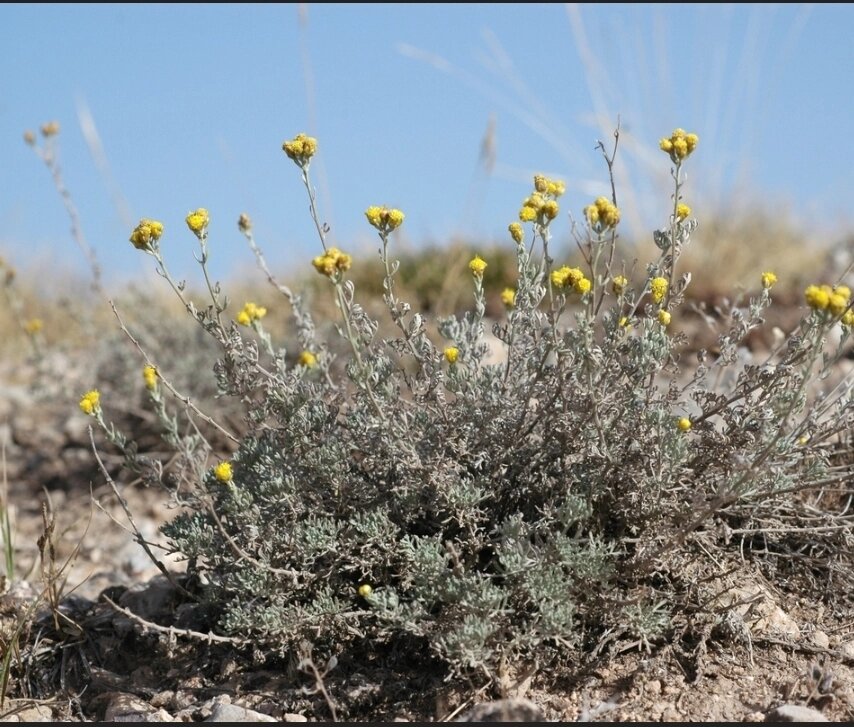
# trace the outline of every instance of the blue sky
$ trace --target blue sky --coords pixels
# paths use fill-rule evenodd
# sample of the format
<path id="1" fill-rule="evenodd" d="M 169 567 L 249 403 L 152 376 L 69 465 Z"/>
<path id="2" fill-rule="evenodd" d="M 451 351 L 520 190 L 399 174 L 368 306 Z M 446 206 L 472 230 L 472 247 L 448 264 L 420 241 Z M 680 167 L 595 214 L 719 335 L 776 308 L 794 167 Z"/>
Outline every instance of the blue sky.
<path id="1" fill-rule="evenodd" d="M 60 158 L 67 185 L 81 214 L 85 233 L 111 279 L 117 282 L 151 268 L 151 259 L 132 249 L 127 236 L 140 216 L 156 217 L 167 225 L 162 247 L 176 274 L 195 277 L 193 239 L 182 218 L 199 205 L 211 210 L 212 271 L 221 279 L 250 268 L 254 262 L 235 225 L 239 213 L 249 212 L 268 258 L 279 270 L 305 268 L 318 249 L 296 167 L 281 152 L 281 142 L 304 130 L 318 137 L 321 151 L 313 169 L 323 216 L 338 247 L 359 252 L 375 247 L 362 211 L 371 204 L 398 206 L 407 216 L 399 244 L 414 246 L 459 237 L 502 240 L 536 171 L 558 176 L 569 183 L 564 207 L 577 215 L 593 196 L 606 191 L 607 174 L 594 145 L 620 120 L 625 134 L 617 172 L 626 235 L 642 235 L 665 219 L 669 193 L 667 157 L 657 150 L 657 140 L 679 125 L 700 135 L 700 146 L 690 161 L 687 198 L 698 218 L 762 201 L 769 209 L 792 215 L 821 238 L 851 226 L 854 8 L 850 5 L 395 5 L 5 5 L 0 6 L 4 40 L 0 53 L 0 254 L 17 265 L 82 270 L 63 207 L 42 164 L 22 140 L 22 133 L 54 118 L 61 123 Z M 108 164 L 98 163 L 80 127 L 87 114 L 94 124 Z M 494 163 L 489 171 L 479 162 L 482 141 L 490 124 L 494 132 Z M 565 217 L 555 232 L 566 235 Z"/>

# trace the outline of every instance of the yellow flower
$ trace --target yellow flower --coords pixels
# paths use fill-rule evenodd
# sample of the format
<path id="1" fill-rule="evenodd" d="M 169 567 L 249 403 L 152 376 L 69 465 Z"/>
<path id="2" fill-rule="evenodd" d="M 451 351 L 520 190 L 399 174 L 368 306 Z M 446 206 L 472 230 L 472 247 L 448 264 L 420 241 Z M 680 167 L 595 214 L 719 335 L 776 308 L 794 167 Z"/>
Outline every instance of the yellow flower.
<path id="1" fill-rule="evenodd" d="M 524 238 L 524 232 L 522 226 L 516 222 L 512 222 L 508 227 L 508 229 L 512 238 L 517 244 L 521 244 Z"/>
<path id="2" fill-rule="evenodd" d="M 86 414 L 92 416 L 100 409 L 100 394 L 98 390 L 91 390 L 83 395 L 79 403 L 80 409 Z"/>
<path id="3" fill-rule="evenodd" d="M 677 206 L 676 215 L 679 220 L 684 220 L 691 215 L 692 210 L 688 205 L 680 202 Z"/>
<path id="4" fill-rule="evenodd" d="M 155 367 L 147 364 L 143 369 L 143 377 L 146 388 L 150 391 L 154 391 L 157 385 L 157 372 Z"/>
<path id="5" fill-rule="evenodd" d="M 528 205 L 523 205 L 519 213 L 519 219 L 523 222 L 533 222 L 537 217 L 537 210 L 532 207 Z"/>
<path id="6" fill-rule="evenodd" d="M 316 138 L 310 137 L 303 133 L 299 133 L 293 140 L 284 142 L 282 147 L 287 156 L 299 166 L 303 167 L 306 166 L 317 151 L 317 142 Z"/>
<path id="7" fill-rule="evenodd" d="M 313 265 L 318 272 L 330 278 L 336 271 L 335 260 L 327 255 L 323 255 L 321 256 L 316 256 L 312 261 Z"/>
<path id="8" fill-rule="evenodd" d="M 584 213 L 590 226 L 599 232 L 616 227 L 620 220 L 620 211 L 612 202 L 605 197 L 599 197 L 590 205 L 584 208 Z"/>
<path id="9" fill-rule="evenodd" d="M 501 299 L 503 303 L 506 307 L 510 308 L 514 307 L 515 303 L 516 291 L 512 288 L 507 287 L 503 290 L 501 294 Z"/>
<path id="10" fill-rule="evenodd" d="M 388 211 L 388 220 L 390 229 L 395 229 L 400 226 L 403 222 L 405 217 L 404 213 L 398 209 L 392 209 Z"/>
<path id="11" fill-rule="evenodd" d="M 679 138 L 672 141 L 673 147 L 673 154 L 680 160 L 685 158 L 688 154 L 687 141 L 683 138 Z"/>
<path id="12" fill-rule="evenodd" d="M 587 292 L 579 290 L 579 284 L 583 287 L 585 286 L 579 282 L 586 279 L 580 268 L 570 268 L 567 266 L 564 266 L 551 272 L 550 279 L 553 285 L 559 288 L 572 287 L 578 292 Z"/>
<path id="13" fill-rule="evenodd" d="M 530 207 L 537 212 L 539 212 L 545 203 L 546 201 L 542 195 L 536 192 L 523 201 L 523 206 Z"/>
<path id="14" fill-rule="evenodd" d="M 828 308 L 833 315 L 838 316 L 842 315 L 848 307 L 848 298 L 835 292 L 829 296 Z"/>
<path id="15" fill-rule="evenodd" d="M 366 583 L 359 586 L 358 591 L 359 596 L 366 599 L 371 596 L 372 592 L 372 587 Z"/>
<path id="16" fill-rule="evenodd" d="M 444 356 L 446 360 L 449 364 L 454 364 L 457 362 L 459 355 L 459 349 L 455 347 L 446 347 L 444 350 Z"/>
<path id="17" fill-rule="evenodd" d="M 834 286 L 833 291 L 838 294 L 843 296 L 846 298 L 851 298 L 851 291 L 849 287 L 841 284 Z"/>
<path id="18" fill-rule="evenodd" d="M 482 278 L 485 270 L 487 266 L 487 263 L 477 255 L 469 262 L 469 268 L 472 274 L 477 278 Z"/>
<path id="19" fill-rule="evenodd" d="M 618 326 L 621 327 L 630 327 L 629 323 L 629 318 L 626 316 L 621 316 L 618 322 Z"/>
<path id="20" fill-rule="evenodd" d="M 582 277 L 573 284 L 574 291 L 578 293 L 583 295 L 591 290 L 592 284 L 590 280 L 585 277 Z"/>
<path id="21" fill-rule="evenodd" d="M 330 247 L 324 254 L 313 259 L 312 264 L 319 273 L 331 278 L 338 272 L 343 272 L 350 269 L 352 262 L 351 256 L 334 247 Z"/>
<path id="22" fill-rule="evenodd" d="M 252 230 L 252 223 L 251 219 L 247 213 L 241 213 L 238 220 L 238 229 L 244 234 Z"/>
<path id="23" fill-rule="evenodd" d="M 214 474 L 217 480 L 224 483 L 230 482 L 233 478 L 232 465 L 226 461 L 220 463 L 214 467 Z"/>
<path id="24" fill-rule="evenodd" d="M 761 284 L 764 289 L 769 289 L 776 283 L 778 279 L 775 273 L 768 271 L 762 273 L 761 278 Z"/>
<path id="25" fill-rule="evenodd" d="M 672 316 L 668 311 L 664 310 L 660 310 L 658 313 L 658 321 L 662 326 L 667 327 L 671 322 Z"/>
<path id="26" fill-rule="evenodd" d="M 252 322 L 262 319 L 267 313 L 267 309 L 252 302 L 247 302 L 237 315 L 236 320 L 240 325 L 247 326 L 251 325 Z"/>
<path id="27" fill-rule="evenodd" d="M 380 228 L 382 224 L 382 212 L 383 208 L 378 206 L 369 206 L 365 212 L 366 217 L 371 225 L 377 228 Z"/>
<path id="28" fill-rule="evenodd" d="M 534 189 L 538 196 L 547 195 L 556 198 L 562 195 L 565 191 L 565 183 L 560 180 L 554 180 L 541 175 L 534 175 Z M 536 202 L 533 206 L 537 207 Z"/>
<path id="29" fill-rule="evenodd" d="M 692 423 L 690 419 L 686 417 L 681 417 L 678 421 L 677 425 L 680 431 L 685 432 L 689 431 L 692 427 Z"/>
<path id="30" fill-rule="evenodd" d="M 830 302 L 830 295 L 828 291 L 824 289 L 825 286 L 820 287 L 815 285 L 810 285 L 804 290 L 805 299 L 808 305 L 815 310 L 823 310 L 827 308 Z"/>
<path id="31" fill-rule="evenodd" d="M 129 238 L 135 248 L 143 250 L 150 250 L 153 246 L 160 238 L 163 232 L 163 224 L 155 220 L 143 218 L 134 230 Z"/>
<path id="32" fill-rule="evenodd" d="M 559 207 L 558 203 L 554 200 L 549 200 L 544 203 L 542 207 L 542 211 L 544 215 L 547 219 L 552 220 L 558 216 L 559 212 Z"/>
<path id="33" fill-rule="evenodd" d="M 565 183 L 561 180 L 555 180 L 547 179 L 547 187 L 546 192 L 551 195 L 555 197 L 559 197 L 565 193 L 566 187 Z"/>
<path id="34" fill-rule="evenodd" d="M 58 134 L 60 130 L 60 126 L 58 122 L 54 120 L 46 123 L 41 126 L 41 132 L 44 137 L 47 138 L 54 136 Z"/>
<path id="35" fill-rule="evenodd" d="M 206 229 L 209 223 L 209 212 L 204 208 L 200 208 L 188 214 L 185 220 L 190 230 L 200 239 L 206 236 Z"/>
<path id="36" fill-rule="evenodd" d="M 662 277 L 655 277 L 650 283 L 650 291 L 654 302 L 659 303 L 664 299 L 668 289 L 668 280 Z"/>
<path id="37" fill-rule="evenodd" d="M 686 133 L 684 129 L 678 128 L 673 131 L 671 138 L 665 138 L 661 139 L 659 145 L 662 150 L 668 153 L 674 164 L 678 163 L 691 154 L 698 144 L 699 138 L 695 133 Z"/>
<path id="38" fill-rule="evenodd" d="M 841 322 L 844 326 L 854 327 L 854 310 L 849 309 L 842 315 Z"/>
<path id="39" fill-rule="evenodd" d="M 563 266 L 552 271 L 550 275 L 550 281 L 554 287 L 563 288 L 566 284 L 570 268 L 567 266 Z"/>
<path id="40" fill-rule="evenodd" d="M 34 318 L 27 321 L 24 325 L 26 332 L 31 335 L 34 335 L 39 332 L 43 329 L 43 321 L 39 318 Z"/>
<path id="41" fill-rule="evenodd" d="M 397 228 L 403 223 L 405 216 L 403 212 L 397 209 L 390 209 L 386 207 L 371 206 L 364 212 L 370 224 L 383 233 L 391 231 Z"/>
<path id="42" fill-rule="evenodd" d="M 615 295 L 621 295 L 624 291 L 628 283 L 628 279 L 622 275 L 618 275 L 613 278 L 612 283 L 612 289 Z"/>
<path id="43" fill-rule="evenodd" d="M 317 363 L 317 356 L 309 350 L 305 350 L 300 353 L 298 360 L 298 363 L 303 366 L 307 368 L 313 368 Z"/>

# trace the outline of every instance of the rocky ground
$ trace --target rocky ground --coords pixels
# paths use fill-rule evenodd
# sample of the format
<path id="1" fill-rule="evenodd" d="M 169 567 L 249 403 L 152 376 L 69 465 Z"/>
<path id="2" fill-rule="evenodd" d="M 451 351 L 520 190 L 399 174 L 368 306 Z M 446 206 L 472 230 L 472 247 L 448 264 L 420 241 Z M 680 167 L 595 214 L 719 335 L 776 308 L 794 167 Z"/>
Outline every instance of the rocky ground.
<path id="1" fill-rule="evenodd" d="M 604 655 L 581 666 L 558 687 L 543 691 L 534 676 L 516 675 L 489 689 L 442 682 L 440 676 L 422 672 L 416 680 L 379 665 L 356 666 L 343 657 L 338 665 L 264 661 L 249 648 L 202 638 L 196 615 L 136 541 L 124 508 L 95 465 L 85 418 L 76 409 L 76 390 L 36 396 L 23 377 L 7 370 L 0 379 L 0 428 L 7 495 L 13 518 L 16 566 L 13 578 L 0 577 L 0 634 L 11 674 L 0 713 L 3 721 L 520 721 L 854 721 L 854 610 L 827 605 L 820 595 L 788 589 L 745 567 L 735 568 L 717 584 L 718 598 L 737 604 L 730 613 L 727 637 L 718 633 L 654 644 L 649 653 L 635 649 Z M 163 493 L 124 479 L 118 486 L 140 534 L 156 545 L 159 527 L 171 514 Z M 180 579 L 183 563 L 166 557 L 162 561 L 173 579 Z M 121 457 L 104 453 L 106 468 L 118 473 Z"/>

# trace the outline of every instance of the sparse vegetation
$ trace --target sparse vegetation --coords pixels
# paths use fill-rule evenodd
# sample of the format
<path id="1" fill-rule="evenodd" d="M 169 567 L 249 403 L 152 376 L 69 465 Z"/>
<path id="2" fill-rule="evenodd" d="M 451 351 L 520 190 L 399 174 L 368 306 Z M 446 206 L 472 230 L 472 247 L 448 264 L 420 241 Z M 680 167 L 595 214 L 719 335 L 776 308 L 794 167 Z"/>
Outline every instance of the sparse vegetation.
<path id="1" fill-rule="evenodd" d="M 796 323 L 748 357 L 743 344 L 763 329 L 793 271 L 751 256 L 700 278 L 714 292 L 731 280 L 752 281 L 742 294 L 704 309 L 689 297 L 695 280 L 689 263 L 703 200 L 686 205 L 684 170 L 701 140 L 679 128 L 659 143 L 672 174 L 672 213 L 653 234 L 656 252 L 646 263 L 623 258 L 618 189 L 585 205 L 565 201 L 564 182 L 538 175 L 511 224 L 507 244 L 397 256 L 395 231 L 406 222 L 403 211 L 376 205 L 364 213 L 379 237 L 379 262 L 366 263 L 329 244 L 310 175 L 319 142 L 302 133 L 282 146 L 302 177 L 319 239 L 305 298 L 269 271 L 247 214 L 236 222 L 271 286 L 269 295 L 228 296 L 206 265 L 227 228 L 203 207 L 189 213 L 185 222 L 198 244 L 199 290 L 173 279 L 166 262 L 176 232 L 147 217 L 129 235 L 179 301 L 182 320 L 157 295 L 130 293 L 114 304 L 114 334 L 103 333 L 109 319 L 94 314 L 80 325 L 108 343 L 90 352 L 96 363 L 74 379 L 80 412 L 98 431 L 97 470 L 123 507 L 132 532 L 175 589 L 175 611 L 165 620 L 131 619 L 158 634 L 170 654 L 178 635 L 200 650 L 205 638 L 239 654 L 245 663 L 294 664 L 334 718 L 351 716 L 346 694 L 325 684 L 334 670 L 355 674 L 368 666 L 396 670 L 410 680 L 421 671 L 499 693 L 524 672 L 548 687 L 607 655 L 691 642 L 698 660 L 710 641 L 736 638 L 740 601 L 722 598 L 721 580 L 730 568 L 758 569 L 777 582 L 833 605 L 844 601 L 854 585 L 849 507 L 854 466 L 854 408 L 850 367 L 840 367 L 854 324 L 851 291 L 840 277 L 803 283 Z M 83 644 L 85 629 L 63 608 L 63 567 L 56 567 L 53 520 L 46 515 L 40 551 L 53 647 L 20 651 L 21 622 L 4 639 L 3 683 L 59 656 L 63 644 Z M 171 572 L 137 526 L 116 479 L 158 486 L 176 513 L 161 529 L 169 550 L 186 561 L 186 572 Z M 7 307 L 48 379 L 42 319 L 21 302 L 6 272 Z M 556 252 L 553 235 L 572 204 L 580 221 L 569 228 L 576 250 Z M 698 343 L 681 328 L 692 315 L 715 330 L 712 345 Z M 15 573 L 6 499 L 0 510 L 7 575 Z M 621 137 L 600 145 L 606 175 L 612 170 Z M 95 294 L 103 294 L 97 262 L 90 256 Z M 74 220 L 76 213 L 56 171 L 54 178 Z M 27 677 L 17 694 L 45 683 Z M 59 127 L 42 131 L 52 145 Z M 98 453 L 117 453 L 109 467 Z M 117 614 L 131 613 L 109 599 Z"/>

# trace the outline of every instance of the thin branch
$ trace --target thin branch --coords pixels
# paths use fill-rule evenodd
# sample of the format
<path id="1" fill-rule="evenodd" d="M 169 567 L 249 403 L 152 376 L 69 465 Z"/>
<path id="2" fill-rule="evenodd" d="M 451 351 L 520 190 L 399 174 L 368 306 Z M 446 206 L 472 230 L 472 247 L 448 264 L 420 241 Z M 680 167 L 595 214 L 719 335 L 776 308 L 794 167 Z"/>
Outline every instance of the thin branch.
<path id="1" fill-rule="evenodd" d="M 205 633 L 195 631 L 188 629 L 182 629 L 171 626 L 163 626 L 143 618 L 129 610 L 120 606 L 106 596 L 101 596 L 110 606 L 147 630 L 151 630 L 173 636 L 180 636 L 190 639 L 208 642 L 226 643 L 231 645 L 244 646 L 250 643 L 250 640 L 238 637 L 228 637 L 215 634 L 211 632 Z"/>
<path id="2" fill-rule="evenodd" d="M 203 413 L 196 405 L 192 403 L 189 397 L 181 394 L 175 388 L 158 369 L 158 377 L 174 396 L 180 400 L 200 418 L 207 423 L 212 426 L 237 445 L 241 441 L 233 434 L 227 430 L 209 416 Z M 111 308 L 119 323 L 120 327 L 123 332 L 137 349 L 143 357 L 148 365 L 154 365 L 152 361 L 136 339 L 131 333 L 123 321 L 113 301 L 111 299 L 109 302 Z"/>
<path id="3" fill-rule="evenodd" d="M 93 430 L 90 424 L 88 431 L 92 450 L 99 468 L 113 491 L 122 507 L 135 535 L 135 539 L 143 549 L 150 559 L 167 579 L 172 586 L 187 596 L 194 599 L 196 598 L 179 584 L 165 566 L 153 553 L 146 540 L 142 535 L 134 520 L 132 513 L 126 500 L 120 492 L 113 479 L 109 474 L 98 453 Z"/>

